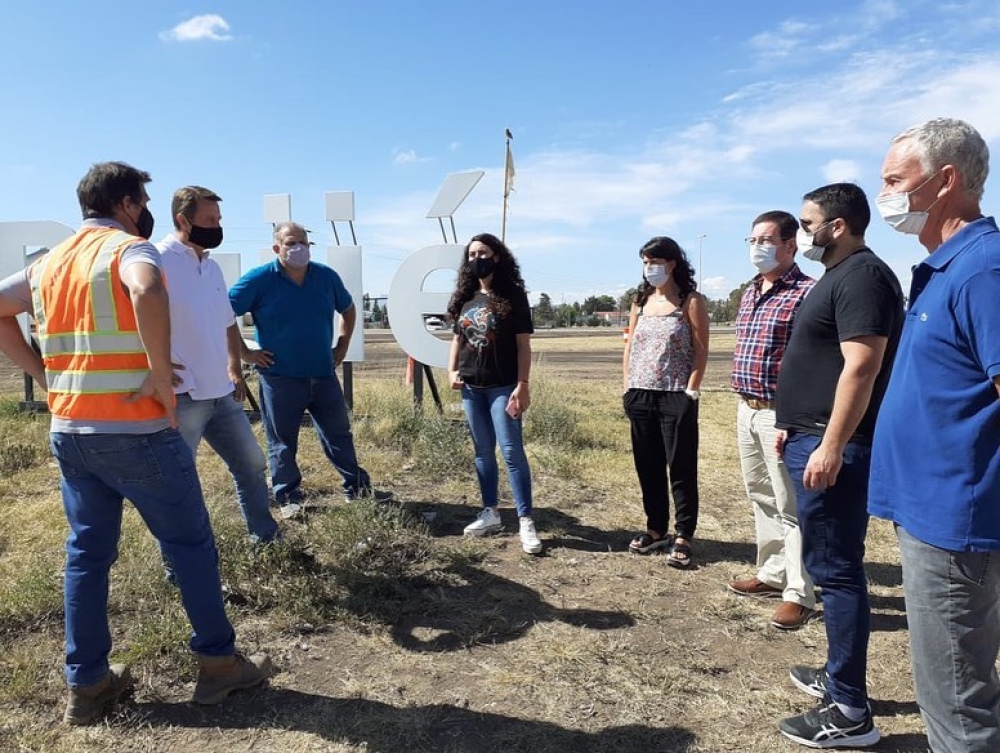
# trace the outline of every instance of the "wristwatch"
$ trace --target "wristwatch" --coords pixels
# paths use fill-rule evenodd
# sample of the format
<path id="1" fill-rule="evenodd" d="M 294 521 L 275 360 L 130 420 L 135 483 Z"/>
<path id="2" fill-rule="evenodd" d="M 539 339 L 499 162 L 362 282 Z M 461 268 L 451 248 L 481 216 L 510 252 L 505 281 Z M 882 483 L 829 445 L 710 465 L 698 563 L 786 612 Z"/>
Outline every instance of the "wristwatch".
<path id="1" fill-rule="evenodd" d="M 700 398 L 700 390 L 691 389 L 687 387 L 684 391 L 686 395 L 694 401 L 698 401 Z"/>

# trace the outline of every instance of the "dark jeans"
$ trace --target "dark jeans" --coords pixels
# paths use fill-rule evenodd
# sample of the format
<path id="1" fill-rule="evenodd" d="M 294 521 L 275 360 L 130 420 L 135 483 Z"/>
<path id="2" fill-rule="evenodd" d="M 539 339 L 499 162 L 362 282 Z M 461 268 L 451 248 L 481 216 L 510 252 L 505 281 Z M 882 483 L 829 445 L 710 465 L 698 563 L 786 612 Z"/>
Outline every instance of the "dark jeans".
<path id="1" fill-rule="evenodd" d="M 336 376 L 309 378 L 286 377 L 260 373 L 260 405 L 268 446 L 268 457 L 274 495 L 280 505 L 297 497 L 302 478 L 296 459 L 301 419 L 308 410 L 324 453 L 343 479 L 343 489 L 346 494 L 357 494 L 370 487 L 371 483 L 367 472 L 358 465 L 347 409 L 342 390 Z"/>
<path id="2" fill-rule="evenodd" d="M 683 392 L 672 392 L 638 389 L 630 389 L 623 397 L 624 409 L 630 421 L 633 458 L 641 488 L 648 529 L 664 535 L 669 532 L 668 468 L 670 490 L 674 498 L 676 533 L 688 539 L 693 538 L 697 525 L 699 502 L 697 476 L 697 461 L 699 437 L 698 420 L 698 403 Z"/>
<path id="3" fill-rule="evenodd" d="M 843 465 L 833 486 L 820 491 L 807 491 L 803 483 L 804 473 L 809 457 L 821 442 L 820 437 L 801 433 L 791 433 L 784 446 L 784 459 L 796 491 L 798 517 L 803 539 L 803 562 L 815 585 L 820 587 L 828 643 L 826 668 L 829 676 L 829 693 L 834 701 L 856 708 L 863 708 L 867 705 L 866 682 L 867 654 L 870 631 L 870 603 L 863 563 L 868 522 L 867 497 L 871 452 L 870 446 L 849 442 L 843 453 Z"/>

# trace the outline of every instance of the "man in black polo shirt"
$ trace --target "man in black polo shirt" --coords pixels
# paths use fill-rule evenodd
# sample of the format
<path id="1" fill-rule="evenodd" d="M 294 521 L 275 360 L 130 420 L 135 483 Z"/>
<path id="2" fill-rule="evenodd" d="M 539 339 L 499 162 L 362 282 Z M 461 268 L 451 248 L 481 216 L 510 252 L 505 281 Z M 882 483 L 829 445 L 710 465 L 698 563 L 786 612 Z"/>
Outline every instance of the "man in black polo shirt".
<path id="1" fill-rule="evenodd" d="M 870 609 L 863 560 L 868 519 L 867 496 L 872 436 L 877 412 L 884 394 L 903 321 L 903 295 L 893 271 L 865 245 L 864 234 L 871 218 L 866 194 L 854 184 L 826 185 L 805 195 L 797 242 L 805 257 L 822 263 L 827 270 L 801 305 L 778 379 L 776 425 L 787 433 L 781 451 L 796 490 L 798 516 L 802 532 L 804 565 L 821 592 L 828 643 L 827 662 L 823 668 L 793 667 L 789 673 L 796 687 L 822 700 L 816 709 L 781 722 L 780 729 L 788 738 L 812 747 L 861 747 L 875 744 L 881 735 L 874 725 L 866 693 L 867 648 L 870 630 Z"/>

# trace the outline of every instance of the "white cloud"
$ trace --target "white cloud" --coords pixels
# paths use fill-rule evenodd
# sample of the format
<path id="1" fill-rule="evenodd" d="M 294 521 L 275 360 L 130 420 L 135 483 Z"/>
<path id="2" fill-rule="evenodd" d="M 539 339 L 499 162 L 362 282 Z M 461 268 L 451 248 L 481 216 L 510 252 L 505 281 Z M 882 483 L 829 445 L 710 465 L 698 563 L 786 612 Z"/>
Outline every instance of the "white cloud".
<path id="1" fill-rule="evenodd" d="M 402 165 L 429 161 L 429 158 L 418 156 L 415 150 L 411 149 L 407 150 L 402 150 L 398 149 L 394 151 L 394 158 L 393 160 L 395 164 Z"/>
<path id="2" fill-rule="evenodd" d="M 855 160 L 843 159 L 832 159 L 822 166 L 821 170 L 827 183 L 850 182 L 862 184 L 862 177 L 864 172 L 859 162 Z"/>
<path id="3" fill-rule="evenodd" d="M 702 279 L 702 288 L 701 292 L 710 299 L 726 298 L 728 294 L 737 286 L 723 276 L 715 276 Z"/>
<path id="4" fill-rule="evenodd" d="M 197 41 L 228 41 L 233 38 L 229 33 L 230 27 L 228 23 L 222 16 L 215 14 L 205 14 L 196 16 L 177 25 L 168 31 L 160 33 L 160 38 L 166 41 L 186 42 Z"/>

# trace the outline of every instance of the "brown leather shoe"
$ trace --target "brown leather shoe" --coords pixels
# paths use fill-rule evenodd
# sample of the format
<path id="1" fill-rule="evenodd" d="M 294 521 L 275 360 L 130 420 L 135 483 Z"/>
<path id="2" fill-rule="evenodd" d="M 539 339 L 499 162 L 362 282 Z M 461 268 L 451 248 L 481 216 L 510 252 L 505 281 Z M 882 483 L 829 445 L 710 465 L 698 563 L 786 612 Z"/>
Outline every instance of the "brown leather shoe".
<path id="1" fill-rule="evenodd" d="M 784 590 L 762 582 L 756 577 L 751 578 L 740 580 L 734 580 L 728 584 L 728 590 L 738 595 L 759 598 L 780 598 Z"/>
<path id="2" fill-rule="evenodd" d="M 806 624 L 815 615 L 815 611 L 793 602 L 784 601 L 772 615 L 771 625 L 778 629 L 785 630 L 795 630 Z"/>

